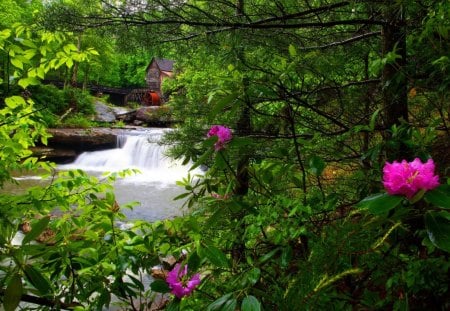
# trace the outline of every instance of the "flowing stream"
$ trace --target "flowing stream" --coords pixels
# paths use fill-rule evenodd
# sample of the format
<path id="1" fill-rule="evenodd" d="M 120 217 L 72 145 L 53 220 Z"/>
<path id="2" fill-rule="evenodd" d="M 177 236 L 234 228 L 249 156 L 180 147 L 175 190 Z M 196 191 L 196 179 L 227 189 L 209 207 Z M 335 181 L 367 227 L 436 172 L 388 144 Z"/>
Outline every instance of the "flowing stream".
<path id="1" fill-rule="evenodd" d="M 60 169 L 81 169 L 89 173 L 98 175 L 105 172 L 112 172 L 127 169 L 137 169 L 142 173 L 135 175 L 129 176 L 116 182 L 114 186 L 117 202 L 121 204 L 135 201 L 139 202 L 132 211 L 127 209 L 123 211 L 130 220 L 140 219 L 150 221 L 169 218 L 182 214 L 182 201 L 176 201 L 172 199 L 185 190 L 176 185 L 176 181 L 181 179 L 187 175 L 188 168 L 175 161 L 173 161 L 165 155 L 166 147 L 157 143 L 167 129 L 152 128 L 143 130 L 126 131 L 117 137 L 117 147 L 113 149 L 81 153 L 73 163 L 59 166 Z"/>

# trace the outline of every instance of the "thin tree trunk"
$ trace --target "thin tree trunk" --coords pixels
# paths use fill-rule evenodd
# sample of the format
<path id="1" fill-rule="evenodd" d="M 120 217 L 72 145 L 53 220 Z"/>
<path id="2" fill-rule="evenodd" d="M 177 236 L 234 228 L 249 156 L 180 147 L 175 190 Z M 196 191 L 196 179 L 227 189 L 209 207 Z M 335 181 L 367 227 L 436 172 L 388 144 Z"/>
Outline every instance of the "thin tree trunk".
<path id="1" fill-rule="evenodd" d="M 383 27 L 383 56 L 385 57 L 387 53 L 395 51 L 398 57 L 393 63 L 389 63 L 384 66 L 382 77 L 383 98 L 384 106 L 384 120 L 386 128 L 390 129 L 393 126 L 408 122 L 407 82 L 405 69 L 406 63 L 406 35 L 403 6 L 393 2 L 387 4 L 385 14 L 386 23 Z M 400 157 L 407 157 L 409 153 L 405 145 L 401 145 L 397 148 L 393 149 L 391 148 L 386 150 L 387 159 L 392 159 Z M 391 134 L 387 134 L 385 138 L 387 140 L 391 139 Z"/>
<path id="2" fill-rule="evenodd" d="M 78 74 L 79 64 L 78 62 L 74 62 L 73 69 L 72 73 L 71 82 L 70 81 L 71 86 L 76 87 L 77 85 Z M 80 52 L 81 48 L 81 35 L 80 33 L 77 37 L 77 51 Z"/>
<path id="3" fill-rule="evenodd" d="M 248 193 L 249 185 L 249 175 L 248 171 L 249 161 L 249 156 L 246 149 L 244 153 L 239 155 L 240 157 L 237 166 L 237 171 L 236 175 L 237 183 L 234 193 L 238 195 L 245 195 Z M 248 79 L 244 78 L 243 83 L 243 88 L 244 106 L 242 107 L 241 114 L 237 123 L 237 135 L 242 136 L 248 135 L 251 131 L 251 120 L 250 103 L 249 99 L 247 95 L 248 84 Z M 236 7 L 236 16 L 241 17 L 244 15 L 244 0 L 237 0 Z M 239 61 L 245 57 L 243 47 L 238 47 L 237 55 Z"/>

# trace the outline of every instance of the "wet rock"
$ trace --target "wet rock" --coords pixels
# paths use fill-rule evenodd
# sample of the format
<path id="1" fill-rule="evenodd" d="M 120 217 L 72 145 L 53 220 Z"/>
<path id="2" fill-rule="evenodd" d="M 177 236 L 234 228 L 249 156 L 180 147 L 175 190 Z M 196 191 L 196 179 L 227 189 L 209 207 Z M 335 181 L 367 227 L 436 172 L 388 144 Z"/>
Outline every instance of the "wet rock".
<path id="1" fill-rule="evenodd" d="M 116 121 L 116 115 L 114 109 L 103 103 L 98 101 L 96 101 L 94 105 L 96 113 L 95 117 L 95 121 L 104 122 L 109 122 L 111 123 Z"/>
<path id="2" fill-rule="evenodd" d="M 70 162 L 74 160 L 78 154 L 72 149 L 57 148 L 59 149 L 42 146 L 36 146 L 38 147 L 34 147 L 30 148 L 33 153 L 33 156 L 37 157 L 43 160 L 48 160 L 56 162 Z"/>
<path id="3" fill-rule="evenodd" d="M 57 149 L 68 149 L 73 150 L 77 153 L 84 151 L 89 151 L 113 148 L 116 146 L 116 134 L 113 130 L 106 128 L 72 129 L 74 128 L 57 128 L 55 129 L 48 129 L 48 131 L 52 136 L 49 140 L 49 147 Z"/>

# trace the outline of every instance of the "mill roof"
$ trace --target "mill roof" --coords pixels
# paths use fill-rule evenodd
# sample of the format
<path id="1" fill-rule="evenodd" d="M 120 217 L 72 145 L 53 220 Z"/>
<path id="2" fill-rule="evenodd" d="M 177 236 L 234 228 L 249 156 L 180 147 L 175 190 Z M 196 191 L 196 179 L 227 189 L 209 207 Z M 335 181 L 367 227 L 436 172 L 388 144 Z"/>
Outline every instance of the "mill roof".
<path id="1" fill-rule="evenodd" d="M 152 58 L 152 59 L 147 67 L 147 70 L 153 62 L 156 62 L 157 65 L 161 71 L 169 71 L 169 72 L 173 71 L 173 66 L 174 62 L 175 61 L 162 58 L 161 59 L 157 58 Z"/>

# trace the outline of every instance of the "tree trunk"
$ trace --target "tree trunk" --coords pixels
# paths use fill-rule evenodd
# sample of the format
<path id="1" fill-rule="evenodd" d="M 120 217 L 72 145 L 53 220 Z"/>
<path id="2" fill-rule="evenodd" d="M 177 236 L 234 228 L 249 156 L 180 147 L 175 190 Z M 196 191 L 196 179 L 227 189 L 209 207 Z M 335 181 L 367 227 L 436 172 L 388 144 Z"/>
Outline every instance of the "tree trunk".
<path id="1" fill-rule="evenodd" d="M 76 87 L 77 85 L 79 62 L 74 62 L 70 85 L 73 87 Z M 77 37 L 77 51 L 80 52 L 81 48 L 81 35 L 80 33 Z"/>
<path id="2" fill-rule="evenodd" d="M 249 182 L 249 175 L 248 171 L 249 159 L 248 151 L 244 148 L 243 153 L 239 155 L 236 174 L 237 184 L 234 190 L 234 193 L 241 196 L 248 194 Z M 247 91 L 249 82 L 247 78 L 244 78 L 243 83 L 243 88 L 244 106 L 241 111 L 240 117 L 237 123 L 237 136 L 243 136 L 248 135 L 251 131 L 251 119 L 250 104 L 251 104 L 247 95 Z M 236 16 L 241 17 L 244 15 L 244 0 L 237 0 L 236 7 Z M 245 57 L 243 47 L 239 46 L 237 53 L 238 61 L 241 61 Z"/>
<path id="3" fill-rule="evenodd" d="M 389 129 L 393 126 L 408 122 L 407 84 L 406 74 L 405 70 L 406 64 L 406 36 L 403 6 L 394 2 L 387 4 L 385 12 L 385 19 L 386 23 L 383 27 L 383 55 L 385 58 L 387 54 L 394 51 L 397 55 L 396 60 L 385 65 L 383 69 L 382 78 L 385 128 Z M 409 153 L 405 145 L 401 143 L 397 148 L 388 148 L 386 151 L 387 158 L 391 160 L 400 157 L 407 157 Z M 386 134 L 385 140 L 392 139 L 391 134 Z"/>

